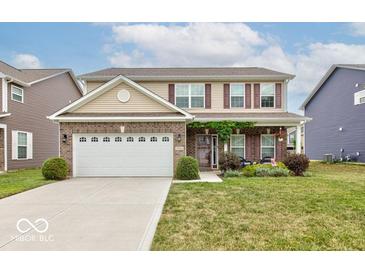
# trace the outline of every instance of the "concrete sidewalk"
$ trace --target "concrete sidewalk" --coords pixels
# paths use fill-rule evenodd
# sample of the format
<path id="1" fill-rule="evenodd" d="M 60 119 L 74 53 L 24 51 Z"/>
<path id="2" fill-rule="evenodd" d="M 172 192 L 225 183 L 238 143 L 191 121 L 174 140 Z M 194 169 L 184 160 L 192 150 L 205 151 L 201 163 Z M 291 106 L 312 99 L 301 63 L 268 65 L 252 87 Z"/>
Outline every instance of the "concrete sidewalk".
<path id="1" fill-rule="evenodd" d="M 149 250 L 158 221 L 171 184 L 171 178 L 78 178 L 47 185 L 6 198 L 0 200 L 0 250 Z M 48 229 L 43 232 L 47 225 L 48 221 Z M 20 233 L 29 230 L 28 232 Z"/>

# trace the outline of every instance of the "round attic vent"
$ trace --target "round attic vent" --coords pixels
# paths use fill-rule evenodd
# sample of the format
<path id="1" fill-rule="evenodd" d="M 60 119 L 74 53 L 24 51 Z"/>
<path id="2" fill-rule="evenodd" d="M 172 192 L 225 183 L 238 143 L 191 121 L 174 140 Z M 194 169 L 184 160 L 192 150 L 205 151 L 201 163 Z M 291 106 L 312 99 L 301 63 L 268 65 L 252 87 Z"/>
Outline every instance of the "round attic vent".
<path id="1" fill-rule="evenodd" d="M 128 102 L 130 98 L 130 94 L 128 90 L 122 89 L 124 90 L 119 91 L 117 95 L 119 101 L 123 103 L 124 103 Z"/>

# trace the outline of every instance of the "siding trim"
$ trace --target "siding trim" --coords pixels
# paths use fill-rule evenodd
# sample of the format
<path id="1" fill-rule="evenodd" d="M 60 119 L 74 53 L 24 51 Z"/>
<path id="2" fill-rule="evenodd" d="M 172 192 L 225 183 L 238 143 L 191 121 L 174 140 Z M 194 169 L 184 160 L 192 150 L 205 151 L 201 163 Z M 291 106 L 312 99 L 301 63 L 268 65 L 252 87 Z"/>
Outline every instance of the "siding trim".
<path id="1" fill-rule="evenodd" d="M 205 84 L 205 107 L 206 109 L 210 109 L 211 107 L 211 84 Z"/>
<path id="2" fill-rule="evenodd" d="M 228 84 L 224 84 L 224 86 L 223 91 L 224 89 L 223 97 L 223 101 L 224 107 L 225 109 L 229 109 L 230 107 L 230 85 Z"/>

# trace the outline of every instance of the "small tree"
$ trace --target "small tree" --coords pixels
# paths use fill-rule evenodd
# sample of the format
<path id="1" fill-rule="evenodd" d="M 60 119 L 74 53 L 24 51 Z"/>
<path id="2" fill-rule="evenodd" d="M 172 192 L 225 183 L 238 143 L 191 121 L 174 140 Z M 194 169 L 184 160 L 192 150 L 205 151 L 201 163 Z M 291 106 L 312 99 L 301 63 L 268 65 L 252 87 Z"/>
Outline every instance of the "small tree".
<path id="1" fill-rule="evenodd" d="M 220 168 L 223 173 L 228 170 L 238 170 L 240 167 L 241 163 L 240 158 L 235 154 L 230 152 L 226 152 L 228 153 L 225 153 L 220 161 Z"/>
<path id="2" fill-rule="evenodd" d="M 309 160 L 307 156 L 303 154 L 291 154 L 290 156 L 289 154 L 283 162 L 288 169 L 293 172 L 295 176 L 303 176 L 303 173 L 308 169 L 309 165 Z"/>

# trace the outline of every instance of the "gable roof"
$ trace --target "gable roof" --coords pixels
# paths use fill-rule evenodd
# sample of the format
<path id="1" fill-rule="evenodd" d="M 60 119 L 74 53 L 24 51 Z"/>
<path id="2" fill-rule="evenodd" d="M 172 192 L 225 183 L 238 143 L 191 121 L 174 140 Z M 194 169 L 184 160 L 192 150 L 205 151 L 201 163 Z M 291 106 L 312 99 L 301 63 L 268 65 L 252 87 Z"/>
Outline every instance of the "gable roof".
<path id="1" fill-rule="evenodd" d="M 4 76 L 11 79 L 15 82 L 23 86 L 29 86 L 65 73 L 69 73 L 72 79 L 76 85 L 79 90 L 81 94 L 83 94 L 83 90 L 81 86 L 71 69 L 64 68 L 50 69 L 19 69 L 12 66 L 0 60 L 0 73 L 4 74 Z"/>
<path id="2" fill-rule="evenodd" d="M 71 112 L 77 109 L 98 97 L 107 91 L 123 82 L 128 85 L 155 101 L 166 107 L 171 110 L 182 114 L 184 119 L 193 119 L 194 116 L 173 104 L 167 101 L 163 98 L 157 95 L 151 91 L 122 75 L 118 75 L 111 80 L 107 82 L 101 86 L 97 88 L 60 110 L 48 117 L 49 119 L 54 120 L 62 120 L 61 116 L 68 112 Z"/>
<path id="3" fill-rule="evenodd" d="M 365 64 L 333 64 L 326 73 L 313 89 L 300 107 L 301 110 L 303 110 L 313 97 L 327 80 L 337 68 L 341 68 L 359 70 L 365 70 Z"/>
<path id="4" fill-rule="evenodd" d="M 260 67 L 164 67 L 156 68 L 109 68 L 85 74 L 79 76 L 80 79 L 85 80 L 106 80 L 111 79 L 119 75 L 123 75 L 133 80 L 162 80 L 164 79 L 169 80 L 176 79 L 174 80 L 190 78 L 191 79 L 243 79 L 274 79 L 281 80 L 292 79 L 296 76 L 289 74 L 280 72 Z"/>

